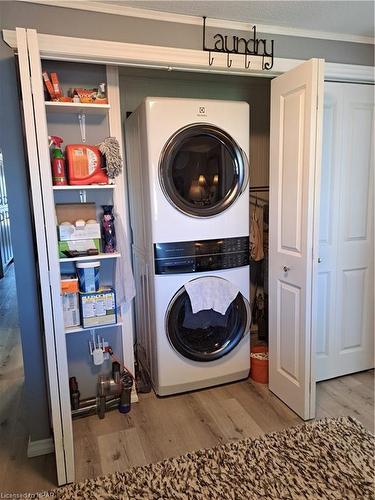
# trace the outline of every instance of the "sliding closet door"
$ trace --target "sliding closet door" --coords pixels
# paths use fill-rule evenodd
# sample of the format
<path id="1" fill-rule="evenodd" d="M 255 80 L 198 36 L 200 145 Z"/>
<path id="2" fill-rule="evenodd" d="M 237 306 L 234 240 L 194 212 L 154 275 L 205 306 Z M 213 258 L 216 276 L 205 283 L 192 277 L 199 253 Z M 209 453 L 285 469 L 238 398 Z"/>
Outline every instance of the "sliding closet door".
<path id="1" fill-rule="evenodd" d="M 374 111 L 374 89 L 373 85 L 339 83 L 326 83 L 324 114 L 324 128 L 321 195 L 318 289 L 318 316 L 316 374 L 319 381 L 374 367 L 374 209 L 373 201 L 374 167 L 373 137 Z"/>
<path id="2" fill-rule="evenodd" d="M 31 83 L 30 69 L 26 30 L 18 27 L 16 31 L 22 101 L 22 107 L 31 187 L 35 233 L 38 250 L 38 261 L 43 317 L 43 325 L 46 355 L 51 414 L 51 421 L 53 429 L 58 484 L 66 484 L 69 480 L 66 469 L 66 458 L 64 448 L 64 439 L 58 371 L 55 326 L 54 322 L 49 274 L 50 265 L 48 256 L 46 234 L 44 230 L 46 219 L 43 207 L 43 202 L 40 166 L 40 161 L 36 131 L 35 103 Z M 46 160 L 49 168 L 49 156 Z M 38 77 L 41 82 L 39 71 Z"/>
<path id="3" fill-rule="evenodd" d="M 323 61 L 313 59 L 274 79 L 271 84 L 270 171 L 269 265 L 269 388 L 273 392 L 300 416 L 305 419 L 313 418 L 315 411 L 314 349 L 313 344 L 315 322 L 315 288 L 316 262 L 314 249 L 317 244 L 317 226 L 319 219 L 316 215 L 318 207 L 320 172 L 320 146 L 324 83 L 323 78 Z"/>

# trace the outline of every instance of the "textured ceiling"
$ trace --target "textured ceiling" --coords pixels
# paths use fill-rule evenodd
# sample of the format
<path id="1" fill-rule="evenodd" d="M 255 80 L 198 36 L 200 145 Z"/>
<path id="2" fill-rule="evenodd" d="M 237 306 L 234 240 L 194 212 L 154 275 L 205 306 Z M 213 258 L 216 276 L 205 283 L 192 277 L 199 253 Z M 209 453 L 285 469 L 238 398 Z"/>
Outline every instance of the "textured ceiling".
<path id="1" fill-rule="evenodd" d="M 340 1 L 332 0 L 322 1 L 318 0 L 312 1 L 281 1 L 265 0 L 250 1 L 198 0 L 193 1 L 177 0 L 132 0 L 130 1 L 111 1 L 106 3 L 120 4 L 140 8 L 183 14 L 230 20 L 295 28 L 362 36 L 374 36 L 374 1 Z"/>

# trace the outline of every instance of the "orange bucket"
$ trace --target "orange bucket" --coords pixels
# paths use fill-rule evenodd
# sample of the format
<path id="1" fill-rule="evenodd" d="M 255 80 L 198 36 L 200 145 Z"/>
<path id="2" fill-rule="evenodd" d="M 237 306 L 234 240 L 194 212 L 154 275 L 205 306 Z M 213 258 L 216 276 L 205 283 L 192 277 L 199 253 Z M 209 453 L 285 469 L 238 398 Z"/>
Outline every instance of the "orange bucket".
<path id="1" fill-rule="evenodd" d="M 250 355 L 250 377 L 256 382 L 264 384 L 268 384 L 268 359 L 258 359 Z M 260 353 L 268 353 L 268 347 L 264 346 L 255 346 L 251 348 L 251 354 Z"/>

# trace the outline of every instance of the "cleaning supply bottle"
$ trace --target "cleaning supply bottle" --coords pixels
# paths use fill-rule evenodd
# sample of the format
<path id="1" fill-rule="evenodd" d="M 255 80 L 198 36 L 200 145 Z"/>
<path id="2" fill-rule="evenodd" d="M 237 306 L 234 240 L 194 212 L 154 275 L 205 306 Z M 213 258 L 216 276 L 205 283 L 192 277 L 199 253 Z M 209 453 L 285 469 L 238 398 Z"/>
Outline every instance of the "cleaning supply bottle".
<path id="1" fill-rule="evenodd" d="M 70 185 L 108 184 L 108 177 L 106 173 L 103 158 L 99 150 L 96 146 L 92 146 L 84 144 L 70 144 L 66 146 L 65 151 L 69 181 Z"/>
<path id="2" fill-rule="evenodd" d="M 60 136 L 49 136 L 50 143 L 50 147 L 53 145 L 51 167 L 52 165 L 52 177 L 53 185 L 60 185 L 68 185 L 66 173 L 65 162 L 61 147 L 63 140 Z"/>

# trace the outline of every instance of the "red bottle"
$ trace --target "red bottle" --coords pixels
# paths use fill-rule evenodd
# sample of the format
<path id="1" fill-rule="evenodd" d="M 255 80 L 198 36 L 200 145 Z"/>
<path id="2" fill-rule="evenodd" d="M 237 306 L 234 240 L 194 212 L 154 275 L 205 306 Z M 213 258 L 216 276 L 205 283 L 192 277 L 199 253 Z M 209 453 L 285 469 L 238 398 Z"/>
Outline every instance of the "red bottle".
<path id="1" fill-rule="evenodd" d="M 63 154 L 61 149 L 61 145 L 63 141 L 61 137 L 55 136 L 49 136 L 50 144 L 50 148 L 53 144 L 54 148 L 52 154 L 52 159 L 51 163 L 52 169 L 52 177 L 53 185 L 66 185 L 68 184 L 67 180 L 65 162 Z"/>

